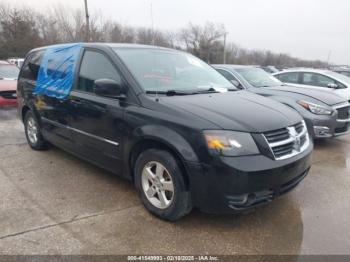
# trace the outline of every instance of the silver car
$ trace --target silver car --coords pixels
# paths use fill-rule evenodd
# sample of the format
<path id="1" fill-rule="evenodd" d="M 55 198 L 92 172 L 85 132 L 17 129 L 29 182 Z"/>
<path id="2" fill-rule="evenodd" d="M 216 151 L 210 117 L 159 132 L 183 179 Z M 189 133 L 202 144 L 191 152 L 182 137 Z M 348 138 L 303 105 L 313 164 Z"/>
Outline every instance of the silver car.
<path id="1" fill-rule="evenodd" d="M 336 69 L 338 70 L 333 70 L 334 72 L 344 75 L 348 77 L 350 77 L 350 69 Z"/>
<path id="2" fill-rule="evenodd" d="M 347 100 L 331 92 L 327 89 L 319 90 L 285 85 L 280 81 L 260 68 L 253 66 L 229 65 L 213 65 L 213 67 L 236 86 L 237 88 L 242 89 L 273 99 L 286 105 L 294 109 L 302 115 L 309 130 L 310 135 L 314 138 L 326 138 L 348 134 L 350 131 L 350 105 Z"/>
<path id="3" fill-rule="evenodd" d="M 331 71 L 327 70 L 309 69 L 294 69 L 292 70 L 286 70 L 273 74 L 277 78 L 281 81 L 287 84 L 300 87 L 322 90 L 326 89 L 331 91 L 344 98 L 350 102 L 350 77 Z"/>

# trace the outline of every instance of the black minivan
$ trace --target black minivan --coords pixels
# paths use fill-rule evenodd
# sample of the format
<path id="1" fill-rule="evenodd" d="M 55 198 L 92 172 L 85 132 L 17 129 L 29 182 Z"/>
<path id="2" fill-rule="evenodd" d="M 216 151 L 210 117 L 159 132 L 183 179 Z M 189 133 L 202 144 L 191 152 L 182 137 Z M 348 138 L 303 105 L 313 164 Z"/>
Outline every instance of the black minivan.
<path id="1" fill-rule="evenodd" d="M 277 102 L 249 92 L 235 89 L 233 85 L 210 66 L 193 56 L 183 52 L 165 48 L 127 44 L 113 44 L 83 43 L 77 57 L 72 86 L 68 95 L 65 99 L 34 93 L 43 58 L 50 47 L 39 48 L 29 52 L 20 73 L 18 84 L 19 115 L 23 122 L 28 143 L 35 150 L 41 150 L 52 144 L 110 171 L 133 181 L 144 206 L 153 214 L 163 219 L 174 221 L 189 213 L 193 207 L 209 213 L 236 213 L 265 204 L 294 188 L 307 175 L 310 168 L 313 146 L 302 117 L 293 110 Z"/>

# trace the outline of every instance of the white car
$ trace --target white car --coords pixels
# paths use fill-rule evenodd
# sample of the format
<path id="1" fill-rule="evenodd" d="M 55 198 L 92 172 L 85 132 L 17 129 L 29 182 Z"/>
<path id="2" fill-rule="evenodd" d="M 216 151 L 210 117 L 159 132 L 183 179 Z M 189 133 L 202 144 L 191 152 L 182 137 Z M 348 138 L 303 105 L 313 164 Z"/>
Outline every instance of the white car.
<path id="1" fill-rule="evenodd" d="M 339 95 L 347 100 L 350 100 L 350 77 L 331 71 L 327 70 L 309 69 L 295 69 L 291 70 L 286 70 L 273 74 L 277 78 L 281 81 L 287 84 L 295 86 L 304 87 L 315 89 L 323 90 L 326 88 Z"/>
<path id="2" fill-rule="evenodd" d="M 11 58 L 7 59 L 8 62 L 15 65 L 19 68 L 21 68 L 24 62 L 24 58 Z"/>

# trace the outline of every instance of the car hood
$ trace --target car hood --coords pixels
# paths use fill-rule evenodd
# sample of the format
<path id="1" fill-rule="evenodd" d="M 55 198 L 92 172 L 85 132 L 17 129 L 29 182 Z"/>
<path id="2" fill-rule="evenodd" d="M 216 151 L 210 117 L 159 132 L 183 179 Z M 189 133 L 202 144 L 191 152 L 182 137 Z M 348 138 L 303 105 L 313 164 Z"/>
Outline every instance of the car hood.
<path id="1" fill-rule="evenodd" d="M 0 92 L 3 91 L 16 91 L 17 85 L 17 81 L 13 80 L 0 80 Z"/>
<path id="2" fill-rule="evenodd" d="M 320 101 L 330 106 L 332 106 L 341 103 L 346 102 L 346 100 L 340 96 L 333 93 L 333 92 L 326 90 L 317 90 L 308 88 L 289 86 L 290 85 L 286 85 L 284 86 L 270 87 L 265 89 L 272 90 L 276 90 L 288 93 L 293 93 L 302 95 L 307 96 Z"/>
<path id="3" fill-rule="evenodd" d="M 163 97 L 160 102 L 168 106 L 186 111 L 188 113 L 206 120 L 224 129 L 246 132 L 255 132 L 259 133 L 278 129 L 293 125 L 302 120 L 301 116 L 293 110 L 280 103 L 264 97 L 245 91 L 236 91 L 234 92 L 220 93 L 197 95 Z"/>

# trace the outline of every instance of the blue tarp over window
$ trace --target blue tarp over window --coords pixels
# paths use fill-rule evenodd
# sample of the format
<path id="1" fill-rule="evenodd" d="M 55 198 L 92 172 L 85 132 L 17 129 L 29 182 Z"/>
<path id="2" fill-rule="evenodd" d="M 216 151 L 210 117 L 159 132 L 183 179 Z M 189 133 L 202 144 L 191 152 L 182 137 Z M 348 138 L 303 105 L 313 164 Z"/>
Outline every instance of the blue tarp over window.
<path id="1" fill-rule="evenodd" d="M 80 51 L 82 47 L 81 44 L 68 44 L 70 45 L 55 46 L 48 48 L 45 52 L 39 71 L 36 87 L 33 94 L 40 95 L 46 95 L 51 97 L 55 97 L 59 99 L 66 99 L 69 95 L 74 83 L 74 74 L 76 66 Z"/>

